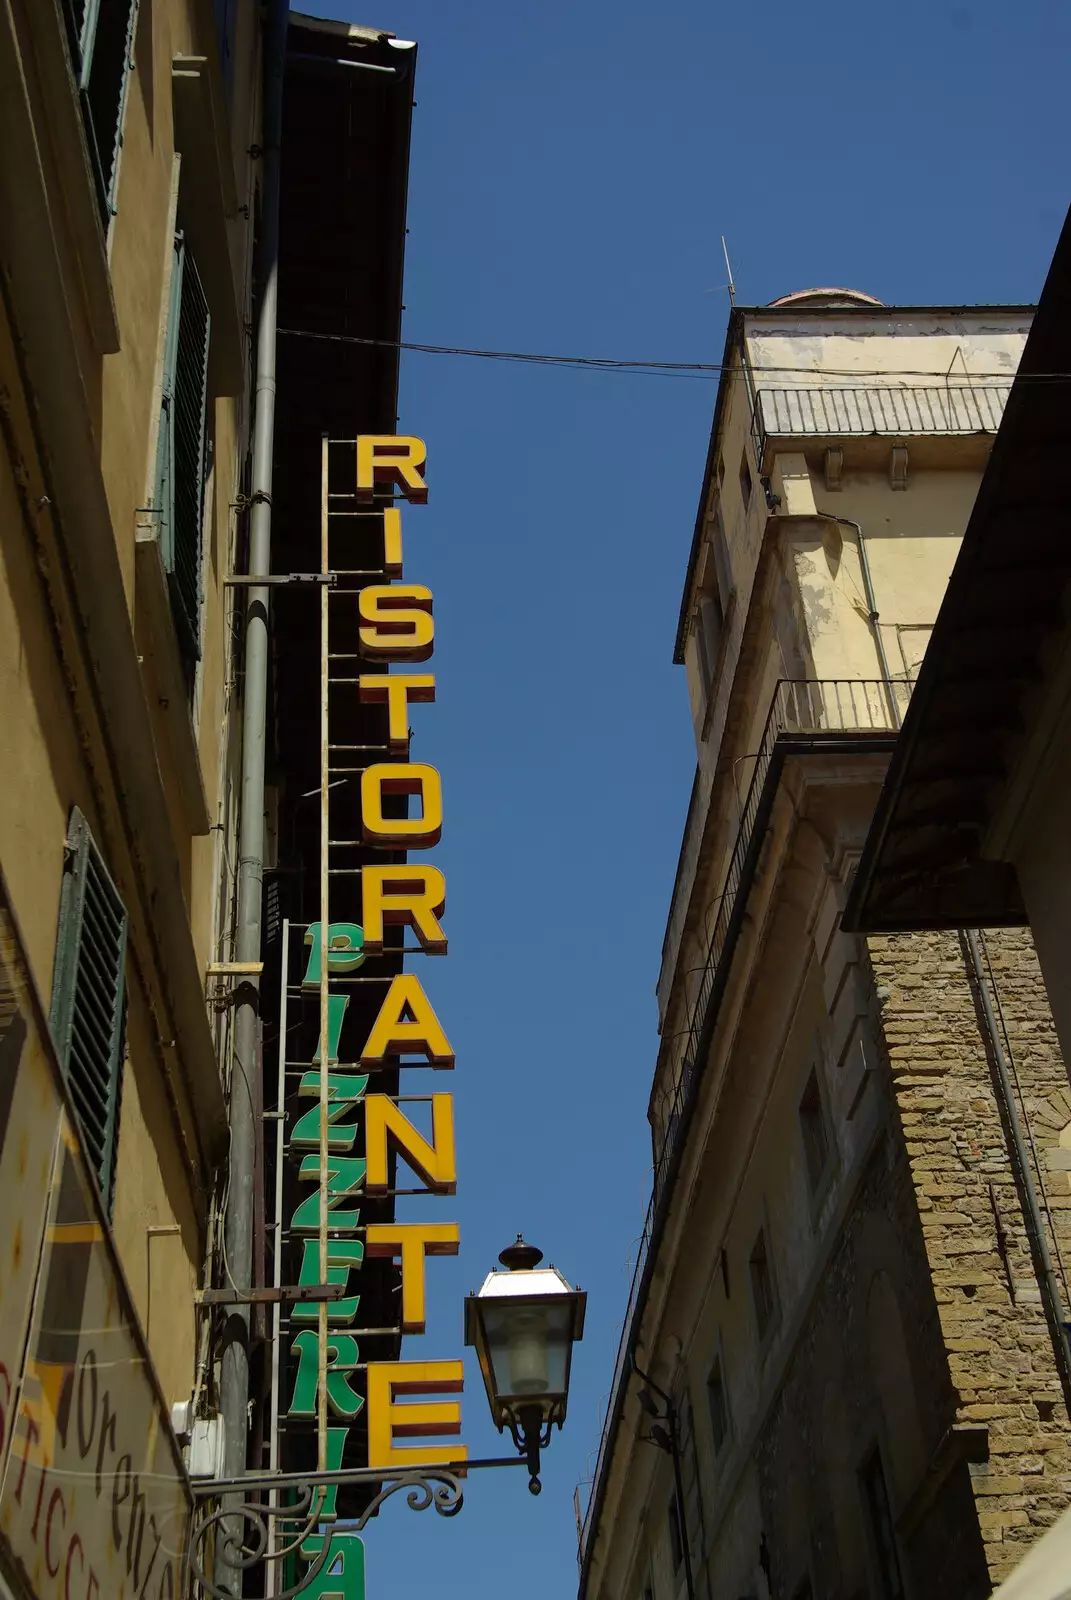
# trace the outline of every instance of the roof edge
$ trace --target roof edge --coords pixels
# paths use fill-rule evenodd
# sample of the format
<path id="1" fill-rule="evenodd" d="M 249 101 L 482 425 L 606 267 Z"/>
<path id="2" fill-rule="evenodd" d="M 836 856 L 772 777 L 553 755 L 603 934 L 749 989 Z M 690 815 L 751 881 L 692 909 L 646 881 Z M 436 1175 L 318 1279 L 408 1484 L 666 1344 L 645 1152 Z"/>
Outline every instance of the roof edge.
<path id="1" fill-rule="evenodd" d="M 1037 309 L 1036 303 L 930 304 L 875 302 L 871 304 L 808 305 L 799 303 L 780 304 L 776 303 L 746 306 L 737 305 L 734 310 L 748 316 L 767 316 L 787 320 L 804 316 L 831 319 L 846 317 L 853 318 L 884 318 L 906 314 L 938 314 L 1003 313 L 1009 315 L 1033 315 Z"/>
<path id="2" fill-rule="evenodd" d="M 722 359 L 722 368 L 712 421 L 711 431 L 678 620 L 673 657 L 674 664 L 683 664 L 688 617 L 688 602 L 701 545 L 721 420 L 732 375 L 731 358 L 738 344 L 747 308 L 735 306 L 730 313 Z"/>
<path id="3" fill-rule="evenodd" d="M 313 16 L 290 9 L 288 16 L 288 25 L 345 38 L 355 43 L 372 44 L 391 40 L 396 37 L 393 32 L 346 22 L 342 19 Z"/>

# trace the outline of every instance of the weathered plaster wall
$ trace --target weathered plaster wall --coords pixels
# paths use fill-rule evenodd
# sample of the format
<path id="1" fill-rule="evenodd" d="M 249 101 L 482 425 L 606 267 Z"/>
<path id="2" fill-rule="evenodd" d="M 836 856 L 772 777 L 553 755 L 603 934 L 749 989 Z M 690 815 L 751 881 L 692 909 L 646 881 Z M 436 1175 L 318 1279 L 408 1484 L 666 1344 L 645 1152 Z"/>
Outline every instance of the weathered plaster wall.
<path id="1" fill-rule="evenodd" d="M 161 653 L 176 645 L 150 626 L 135 555 L 135 534 L 154 484 L 163 324 L 167 311 L 175 150 L 171 65 L 176 54 L 215 52 L 212 9 L 184 0 L 140 6 L 126 100 L 117 205 L 108 240 L 107 267 L 119 331 L 119 349 L 102 357 L 87 315 L 75 246 L 64 232 L 65 195 L 90 179 L 80 163 L 59 172 L 49 128 L 50 108 L 28 57 L 27 70 L 64 273 L 64 302 L 0 308 L 0 760 L 7 780 L 0 790 L 0 857 L 39 993 L 49 1008 L 67 821 L 75 804 L 85 813 L 131 916 L 126 976 L 128 1011 L 114 1210 L 114 1235 L 167 1400 L 188 1397 L 194 1377 L 193 1290 L 202 1270 L 205 1204 L 203 1157 L 182 1067 L 161 1000 L 166 991 L 142 876 L 144 844 L 88 672 L 84 620 L 65 565 L 63 533 L 49 499 L 47 473 L 67 441 L 37 438 L 34 406 L 18 357 L 18 317 L 70 317 L 76 358 L 69 386 L 84 402 L 86 432 L 96 449 L 86 488 L 105 493 L 119 565 L 115 580 L 134 634 L 125 643 L 142 670 L 130 680 L 150 708 L 163 793 L 170 839 L 190 907 L 190 936 L 201 970 L 213 957 L 221 853 L 217 834 L 196 835 L 183 793 Z M 221 793 L 230 637 L 223 581 L 233 568 L 236 489 L 248 415 L 246 402 L 222 395 L 212 402 L 213 466 L 206 498 L 202 659 L 191 727 L 211 820 L 230 805 Z M 237 290 L 243 295 L 252 244 L 252 175 L 258 101 L 258 14 L 251 0 L 239 0 L 231 127 L 241 204 L 251 204 L 228 223 Z M 27 9 L 37 27 L 46 10 Z"/>
<path id="2" fill-rule="evenodd" d="M 1029 314 L 986 307 L 964 312 L 907 313 L 892 308 L 870 315 L 853 313 L 848 317 L 809 316 L 803 307 L 795 309 L 788 327 L 783 316 L 764 317 L 761 310 L 749 315 L 747 334 L 748 357 L 758 386 L 841 387 L 867 379 L 908 384 L 964 381 L 967 376 L 1014 376 L 1029 327 Z"/>

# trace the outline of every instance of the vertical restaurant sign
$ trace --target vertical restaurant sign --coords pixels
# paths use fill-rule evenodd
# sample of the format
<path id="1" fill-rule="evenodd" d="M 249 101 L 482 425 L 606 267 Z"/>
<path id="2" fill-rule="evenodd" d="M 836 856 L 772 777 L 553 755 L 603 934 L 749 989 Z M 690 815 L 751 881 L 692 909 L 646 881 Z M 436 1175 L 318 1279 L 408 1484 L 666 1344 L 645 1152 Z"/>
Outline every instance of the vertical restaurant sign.
<path id="1" fill-rule="evenodd" d="M 313 1299 L 294 1303 L 290 1349 L 294 1378 L 286 1417 L 313 1420 L 319 1412 L 321 1369 L 326 1377 L 327 1470 L 341 1468 L 349 1429 L 366 1402 L 354 1386 L 360 1362 L 357 1285 L 365 1256 L 400 1263 L 400 1331 L 420 1335 L 426 1328 L 426 1260 L 433 1255 L 457 1255 L 460 1231 L 454 1221 L 361 1223 L 360 1200 L 391 1194 L 391 1156 L 408 1167 L 428 1195 L 452 1195 L 457 1187 L 452 1094 L 430 1095 L 430 1137 L 412 1122 L 397 1097 L 368 1089 L 395 1058 L 415 1056 L 432 1069 L 453 1070 L 454 1052 L 417 975 L 404 972 L 392 977 L 356 1061 L 340 1064 L 339 1046 L 350 995 L 328 989 L 325 1033 L 298 1090 L 310 1103 L 291 1129 L 289 1149 L 300 1184 L 310 1184 L 289 1217 L 290 1236 L 301 1241 L 300 1286 L 323 1283 L 320 1234 L 326 1212 L 327 1283 L 344 1288 L 344 1298 L 326 1303 L 326 1352 L 322 1350 L 322 1305 Z M 366 766 L 360 780 L 361 843 L 383 852 L 426 851 L 439 843 L 442 827 L 442 783 L 435 767 L 409 760 L 408 706 L 435 700 L 435 675 L 411 669 L 431 659 L 435 640 L 432 593 L 425 585 L 404 582 L 401 510 L 393 504 L 383 510 L 383 575 L 393 581 L 366 586 L 355 595 L 360 671 L 356 687 L 361 703 L 386 707 L 388 759 Z M 466 1447 L 459 1443 L 463 1361 L 456 1360 L 369 1362 L 366 1367 L 368 1465 L 390 1474 L 466 1461 Z M 410 928 L 425 955 L 446 955 L 444 873 L 430 862 L 408 862 L 362 866 L 361 923 L 314 923 L 305 935 L 309 951 L 301 987 L 319 990 L 323 978 L 351 974 L 369 957 L 384 954 L 386 928 Z M 414 437 L 363 435 L 356 440 L 356 501 L 371 506 L 378 491 L 397 488 L 406 502 L 426 504 L 425 445 Z M 326 1565 L 303 1594 L 363 1595 L 363 1550 L 356 1536 L 337 1530 Z M 326 1163 L 321 1122 L 321 1063 L 327 1061 Z M 335 1515 L 337 1487 L 327 1489 L 322 1513 Z M 301 1545 L 306 1559 L 320 1554 L 321 1535 Z M 401 809 L 390 801 L 399 795 L 417 801 Z M 364 1154 L 354 1153 L 363 1124 Z"/>
<path id="2" fill-rule="evenodd" d="M 0 1533 L 9 1559 L 40 1600 L 110 1600 L 124 1594 L 144 1600 L 171 1600 L 183 1594 L 190 1492 L 169 1421 L 120 1272 L 100 1202 L 66 1104 L 60 1071 L 7 904 L 6 892 L 0 886 L 0 1213 L 4 1221 L 4 1261 L 0 1274 Z"/>

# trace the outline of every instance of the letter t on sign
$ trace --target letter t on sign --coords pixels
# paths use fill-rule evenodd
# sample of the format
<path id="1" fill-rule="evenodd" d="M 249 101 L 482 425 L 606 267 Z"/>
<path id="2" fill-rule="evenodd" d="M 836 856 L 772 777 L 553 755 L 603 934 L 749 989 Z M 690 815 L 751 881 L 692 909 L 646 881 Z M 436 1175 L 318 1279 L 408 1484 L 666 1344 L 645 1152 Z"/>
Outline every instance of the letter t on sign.
<path id="1" fill-rule="evenodd" d="M 426 1326 L 425 1299 L 425 1257 L 429 1255 L 458 1255 L 459 1233 L 457 1224 L 414 1224 L 388 1223 L 367 1225 L 366 1244 L 369 1257 L 401 1258 L 402 1282 L 402 1310 L 401 1325 L 403 1333 L 424 1334 Z"/>

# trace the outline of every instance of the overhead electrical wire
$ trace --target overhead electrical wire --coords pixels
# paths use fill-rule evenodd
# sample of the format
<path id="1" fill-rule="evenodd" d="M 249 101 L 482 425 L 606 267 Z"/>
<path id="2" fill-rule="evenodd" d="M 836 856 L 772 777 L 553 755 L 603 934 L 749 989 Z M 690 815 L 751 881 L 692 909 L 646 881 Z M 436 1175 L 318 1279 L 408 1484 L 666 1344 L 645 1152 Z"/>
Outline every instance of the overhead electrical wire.
<path id="1" fill-rule="evenodd" d="M 462 347 L 279 327 L 278 334 L 292 337 L 414 352 L 583 370 L 628 372 L 642 374 L 712 378 L 744 369 L 733 364 L 717 363 L 654 361 L 572 355 L 559 355 Z M 809 376 L 842 377 L 850 379 L 915 377 L 940 380 L 945 376 L 930 369 L 861 368 L 841 369 L 756 364 L 748 362 L 746 372 Z M 976 381 L 1035 381 L 1068 382 L 1071 378 L 1070 373 L 1020 373 L 1002 372 L 971 372 L 958 379 L 954 387 L 969 387 Z"/>

